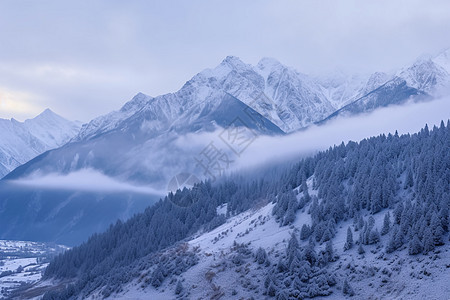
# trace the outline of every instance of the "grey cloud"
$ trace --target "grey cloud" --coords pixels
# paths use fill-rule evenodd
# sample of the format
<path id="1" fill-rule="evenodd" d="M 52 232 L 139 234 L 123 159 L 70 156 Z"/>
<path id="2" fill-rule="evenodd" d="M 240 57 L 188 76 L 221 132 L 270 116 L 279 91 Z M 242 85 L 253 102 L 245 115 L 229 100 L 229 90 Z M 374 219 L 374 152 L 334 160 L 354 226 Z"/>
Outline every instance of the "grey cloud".
<path id="1" fill-rule="evenodd" d="M 87 121 L 96 116 L 118 108 L 139 91 L 155 96 L 177 90 L 187 80 L 202 69 L 215 66 L 227 55 L 235 55 L 250 63 L 256 63 L 261 57 L 272 56 L 304 73 L 327 73 L 338 68 L 350 72 L 366 72 L 398 68 L 411 62 L 423 52 L 436 52 L 450 45 L 448 36 L 450 3 L 444 0 L 420 1 L 272 1 L 249 2 L 235 1 L 137 1 L 125 2 L 104 0 L 95 2 L 71 1 L 5 1 L 0 4 L 0 38 L 3 46 L 0 53 L 0 88 L 28 93 L 36 96 L 26 100 L 41 108 L 50 107 L 65 117 Z M 40 74 L 32 70 L 49 66 L 54 69 Z M 14 117 L 14 113 L 5 111 L 0 115 Z"/>

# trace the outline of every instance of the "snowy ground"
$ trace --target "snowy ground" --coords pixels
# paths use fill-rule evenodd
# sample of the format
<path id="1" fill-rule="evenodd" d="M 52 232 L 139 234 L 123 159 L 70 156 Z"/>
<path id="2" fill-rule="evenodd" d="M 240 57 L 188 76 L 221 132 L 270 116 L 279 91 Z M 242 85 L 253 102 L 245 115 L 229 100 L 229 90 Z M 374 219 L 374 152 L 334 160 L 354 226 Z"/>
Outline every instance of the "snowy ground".
<path id="1" fill-rule="evenodd" d="M 195 249 L 200 259 L 199 263 L 189 269 L 178 278 L 182 281 L 184 289 L 183 296 L 176 296 L 174 292 L 176 280 L 166 280 L 160 288 L 156 289 L 150 286 L 143 289 L 136 280 L 127 285 L 120 294 L 115 294 L 110 298 L 123 299 L 243 299 L 265 299 L 263 282 L 265 278 L 265 270 L 250 258 L 246 260 L 245 264 L 237 267 L 230 263 L 233 256 L 235 243 L 244 244 L 253 252 L 260 247 L 266 250 L 271 261 L 275 262 L 285 254 L 285 249 L 292 232 L 300 230 L 302 224 L 310 224 L 311 220 L 307 207 L 297 212 L 296 219 L 293 225 L 280 227 L 272 215 L 273 203 L 267 203 L 255 209 L 230 218 L 226 223 L 209 232 L 200 233 L 189 241 L 190 248 Z M 358 241 L 358 232 L 354 231 L 352 221 L 338 223 L 337 234 L 333 240 L 333 246 L 339 259 L 328 267 L 336 276 L 338 282 L 330 296 L 316 299 L 348 299 L 342 292 L 342 285 L 346 277 L 355 292 L 353 299 L 450 299 L 450 248 L 447 244 L 426 255 L 409 256 L 406 247 L 389 255 L 385 253 L 384 246 L 387 242 L 388 235 L 381 237 L 381 242 L 375 245 L 366 245 L 364 254 L 358 254 L 357 245 L 347 251 L 343 250 L 346 239 L 347 227 L 352 227 L 354 241 Z M 384 216 L 387 210 L 374 215 L 375 227 L 381 230 Z M 316 191 L 311 189 L 312 184 L 311 177 L 308 181 L 310 195 L 317 195 Z M 218 212 L 224 213 L 224 207 L 218 207 Z M 322 249 L 325 245 L 317 245 L 316 250 Z M 367 220 L 369 214 L 362 216 Z"/>
<path id="2" fill-rule="evenodd" d="M 14 241 L 0 240 L 0 298 L 6 298 L 11 291 L 19 287 L 32 284 L 40 280 L 43 272 L 48 264 L 49 259 L 55 255 L 67 249 L 67 247 L 42 243 L 22 241 Z"/>
<path id="3" fill-rule="evenodd" d="M 200 262 L 181 275 L 185 289 L 189 290 L 188 299 L 231 299 L 266 298 L 263 294 L 264 271 L 250 259 L 246 265 L 241 268 L 228 268 L 223 262 L 229 259 L 234 242 L 248 244 L 252 250 L 262 247 L 266 249 L 272 261 L 283 254 L 293 227 L 280 227 L 271 215 L 273 204 L 268 204 L 258 210 L 244 213 L 232 218 L 226 223 L 212 231 L 201 235 L 189 242 L 192 248 L 199 247 Z M 448 246 L 438 247 L 436 251 L 427 255 L 409 256 L 406 249 L 386 255 L 383 246 L 388 236 L 383 236 L 380 245 L 364 246 L 366 253 L 362 255 L 357 253 L 357 245 L 348 251 L 343 251 L 347 229 L 351 222 L 347 222 L 339 226 L 337 235 L 332 242 L 340 259 L 329 267 L 337 277 L 338 283 L 330 296 L 316 299 L 346 299 L 341 290 L 343 282 L 347 277 L 356 294 L 352 299 L 450 299 L 450 250 Z M 126 287 L 123 293 L 112 297 L 118 299 L 176 299 L 174 292 L 175 284 L 166 282 L 158 291 L 151 287 L 142 289 L 134 282 Z M 300 228 L 302 224 L 310 221 L 308 213 L 299 211 L 294 227 Z M 381 228 L 384 212 L 375 217 L 377 227 Z M 235 289 L 237 294 L 233 295 Z"/>

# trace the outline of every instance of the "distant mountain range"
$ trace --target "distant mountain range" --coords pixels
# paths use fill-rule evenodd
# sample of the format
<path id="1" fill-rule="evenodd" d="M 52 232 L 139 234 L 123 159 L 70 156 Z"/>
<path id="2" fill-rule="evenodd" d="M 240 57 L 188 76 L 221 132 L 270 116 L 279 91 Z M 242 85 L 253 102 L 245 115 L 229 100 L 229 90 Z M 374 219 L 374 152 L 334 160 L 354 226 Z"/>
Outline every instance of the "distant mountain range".
<path id="1" fill-rule="evenodd" d="M 411 99 L 417 101 L 440 95 L 450 86 L 450 50 L 436 56 L 417 60 L 414 64 L 393 74 L 377 73 L 366 76 L 354 76 L 334 75 L 327 78 L 318 78 L 306 75 L 283 65 L 275 59 L 264 58 L 254 67 L 233 56 L 226 57 L 216 68 L 204 70 L 185 83 L 178 92 L 154 97 L 139 93 L 119 110 L 94 119 L 80 128 L 71 122 L 64 123 L 48 110 L 41 117 L 21 123 L 14 121 L 3 121 L 13 128 L 28 128 L 23 135 L 34 137 L 8 144 L 8 152 L 0 146 L 0 153 L 12 153 L 0 160 L 4 173 L 31 159 L 8 174 L 3 180 L 15 180 L 30 176 L 41 176 L 51 173 L 65 174 L 82 169 L 93 169 L 117 179 L 147 185 L 152 183 L 164 189 L 171 177 L 181 172 L 193 172 L 199 165 L 194 158 L 202 149 L 195 145 L 180 143 L 180 138 L 195 134 L 208 133 L 225 128 L 247 128 L 247 136 L 288 134 L 314 124 L 319 124 L 337 116 L 344 116 L 370 111 L 393 104 L 402 104 Z M 73 214 L 58 214 L 67 206 L 73 204 L 74 198 L 69 195 L 69 199 L 62 199 L 57 211 L 45 210 L 43 218 L 57 219 L 56 224 L 70 223 L 58 236 L 80 227 L 80 219 L 75 212 L 86 213 L 85 209 L 74 210 Z M 36 190 L 20 201 L 24 207 L 32 207 L 29 211 L 38 214 L 41 207 L 40 191 Z M 123 214 L 123 206 L 117 205 L 109 208 L 111 222 Z M 8 192 L 3 192 L 3 197 L 11 202 L 18 201 L 19 194 L 10 187 Z M 81 235 L 102 229 L 109 220 L 102 220 L 102 226 L 83 227 Z M 0 132 L 14 142 L 19 135 L 9 128 Z M 0 218 L 11 217 L 12 211 L 0 207 Z M 41 118 L 47 120 L 46 125 L 30 125 Z M 14 156 L 15 151 L 26 149 L 27 154 Z M 137 207 L 128 196 L 128 207 Z M 1 238 L 15 238 L 6 234 L 0 232 Z M 45 140 L 46 144 L 33 143 L 34 140 Z M 46 195 L 53 199 L 53 193 L 46 190 Z M 36 157 L 32 157 L 51 148 L 55 148 Z M 50 134 L 56 128 L 60 135 Z M 44 139 L 44 135 L 57 137 Z M 29 145 L 37 144 L 37 150 Z M 21 240 L 31 237 L 22 235 Z M 51 234 L 45 240 L 52 240 Z"/>
<path id="2" fill-rule="evenodd" d="M 72 138 L 77 135 L 81 127 L 81 123 L 69 121 L 60 116 L 48 109 L 47 109 L 34 118 L 21 122 L 14 119 L 8 120 L 4 119 L 0 119 L 0 178 L 7 174 L 15 168 L 42 153 L 48 150 L 60 147 L 66 143 Z"/>
<path id="3" fill-rule="evenodd" d="M 8 175 L 9 179 L 18 178 L 36 171 L 65 173 L 84 168 L 94 168 L 114 177 L 148 183 L 157 177 L 161 167 L 156 161 L 164 161 L 164 167 L 170 168 L 170 163 L 155 157 L 154 153 L 163 148 L 170 149 L 179 157 L 185 149 L 172 149 L 172 143 L 177 137 L 190 133 L 207 132 L 229 126 L 237 118 L 258 134 L 272 135 L 290 133 L 313 124 L 322 122 L 339 115 L 347 115 L 365 112 L 393 104 L 400 104 L 410 99 L 421 100 L 437 95 L 450 85 L 449 50 L 434 57 L 418 59 L 412 66 L 403 69 L 394 74 L 376 73 L 369 76 L 346 77 L 342 74 L 324 79 L 315 78 L 298 72 L 271 58 L 264 58 L 255 66 L 246 64 L 236 57 L 229 56 L 213 69 L 207 69 L 197 74 L 177 92 L 154 97 L 139 93 L 119 110 L 97 118 L 83 125 L 78 135 L 68 144 L 24 165 Z"/>

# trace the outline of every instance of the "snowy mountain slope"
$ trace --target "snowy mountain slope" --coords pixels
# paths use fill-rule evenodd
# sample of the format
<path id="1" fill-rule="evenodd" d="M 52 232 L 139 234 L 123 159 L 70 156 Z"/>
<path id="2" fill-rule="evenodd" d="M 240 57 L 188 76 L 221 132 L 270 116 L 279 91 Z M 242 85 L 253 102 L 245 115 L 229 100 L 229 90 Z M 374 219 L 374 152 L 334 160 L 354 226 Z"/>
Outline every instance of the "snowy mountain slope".
<path id="1" fill-rule="evenodd" d="M 141 93 L 138 93 L 133 99 L 128 102 L 118 111 L 114 111 L 106 115 L 98 117 L 86 124 L 83 124 L 79 132 L 74 139 L 74 141 L 79 141 L 84 139 L 88 139 L 92 137 L 109 131 L 113 129 L 120 123 L 130 117 L 142 108 L 143 105 L 152 99 L 152 98 L 148 96 Z"/>
<path id="2" fill-rule="evenodd" d="M 285 66 L 273 59 L 263 58 L 257 65 L 257 70 L 263 77 L 265 81 L 264 96 L 272 101 L 275 105 L 273 111 L 282 123 L 274 123 L 287 132 L 291 132 L 308 125 L 322 118 L 329 112 L 336 109 L 326 96 L 321 92 L 320 85 L 307 75 L 302 74 L 291 68 Z M 269 115 L 270 111 L 266 109 L 265 114 Z M 254 100 L 255 104 L 259 102 Z"/>
<path id="3" fill-rule="evenodd" d="M 383 73 L 378 72 L 371 75 L 364 86 L 362 86 L 348 104 L 337 110 L 322 121 L 317 123 L 322 123 L 337 116 L 342 116 L 361 113 L 370 111 L 379 107 L 384 107 L 393 104 L 401 104 L 406 102 L 411 99 L 417 101 L 425 100 L 431 97 L 437 97 L 447 95 L 450 88 L 450 50 L 446 50 L 435 56 L 425 56 L 418 59 L 411 65 L 400 70 L 393 76 Z"/>
<path id="4" fill-rule="evenodd" d="M 337 116 L 347 116 L 372 111 L 380 107 L 384 107 L 395 104 L 399 105 L 405 103 L 409 100 L 413 100 L 418 101 L 430 98 L 430 96 L 422 91 L 409 86 L 405 80 L 399 77 L 395 77 L 395 78 L 387 82 L 371 92 L 338 110 L 319 123 L 322 123 Z"/>
<path id="5" fill-rule="evenodd" d="M 336 72 L 324 77 L 315 78 L 320 84 L 322 91 L 336 109 L 338 109 L 354 101 L 380 86 L 389 80 L 389 75 L 379 72 L 377 72 L 371 75 L 352 75 L 350 76 L 341 72 Z"/>
<path id="6" fill-rule="evenodd" d="M 183 289 L 179 294 L 185 297 L 194 299 L 224 297 L 228 299 L 257 298 L 268 297 L 262 292 L 266 289 L 264 279 L 266 277 L 265 268 L 255 260 L 254 253 L 261 248 L 267 253 L 268 260 L 275 265 L 280 257 L 286 257 L 285 252 L 292 234 L 298 235 L 304 223 L 311 226 L 310 205 L 297 212 L 295 221 L 289 226 L 280 227 L 273 214 L 274 204 L 268 203 L 259 208 L 252 209 L 230 218 L 222 225 L 212 230 L 194 235 L 184 246 L 196 255 L 198 262 L 171 280 L 166 281 L 156 289 L 145 284 L 146 278 L 154 269 L 139 269 L 137 278 L 121 288 L 120 292 L 109 295 L 106 299 L 142 299 L 146 298 L 169 299 L 176 297 L 179 281 Z M 358 230 L 351 220 L 340 224 L 332 241 L 334 252 L 339 259 L 328 266 L 338 281 L 330 297 L 314 297 L 320 299 L 353 299 L 343 291 L 344 281 L 349 279 L 353 293 L 360 299 L 369 299 L 380 297 L 388 299 L 441 299 L 450 293 L 446 281 L 450 275 L 450 247 L 446 246 L 429 255 L 409 256 L 406 249 L 390 254 L 385 253 L 382 246 L 388 243 L 389 235 L 382 236 L 378 244 L 364 246 L 365 254 L 360 254 L 356 246 L 349 250 L 344 249 L 348 227 L 357 234 Z M 374 226 L 380 230 L 383 226 L 383 214 L 376 214 Z M 317 195 L 317 190 L 312 189 L 314 178 L 312 177 L 307 180 L 309 195 Z M 106 296 L 98 290 L 86 299 L 95 299 Z M 300 247 L 307 247 L 308 240 L 298 242 Z M 325 244 L 318 244 L 318 250 L 325 250 Z M 241 254 L 241 247 L 253 255 Z M 236 256 L 241 256 L 239 263 Z M 394 210 L 389 210 L 392 216 Z M 364 217 L 369 217 L 368 212 Z M 223 211 L 222 207 L 217 211 Z"/>
<path id="7" fill-rule="evenodd" d="M 105 232 L 54 260 L 47 269 L 42 284 L 47 284 L 45 299 L 152 298 L 228 298 L 232 299 L 249 298 L 301 299 L 331 296 L 327 299 L 345 299 L 354 296 L 358 299 L 384 298 L 389 299 L 422 299 L 425 295 L 431 299 L 442 299 L 448 292 L 447 280 L 450 272 L 449 221 L 449 186 L 445 184 L 449 163 L 448 149 L 450 123 L 440 125 L 431 130 L 426 126 L 417 134 L 380 136 L 340 145 L 294 164 L 283 174 L 272 174 L 248 181 L 238 176 L 216 184 L 200 183 L 193 189 L 180 190 L 124 223 L 118 223 Z M 66 280 L 73 283 L 65 290 L 61 290 L 58 283 Z"/>
<path id="8" fill-rule="evenodd" d="M 310 224 L 311 220 L 307 213 L 299 211 L 295 222 L 290 226 L 280 227 L 272 215 L 273 204 L 269 204 L 257 210 L 248 211 L 231 218 L 224 224 L 209 232 L 204 233 L 188 242 L 189 248 L 195 251 L 199 259 L 199 263 L 193 266 L 172 281 L 168 281 L 157 289 L 150 287 L 142 288 L 142 279 L 137 279 L 123 287 L 119 293 L 112 295 L 106 299 L 142 299 L 146 298 L 169 299 L 176 297 L 177 282 L 182 282 L 184 296 L 192 299 L 213 298 L 221 295 L 227 299 L 257 298 L 268 297 L 262 293 L 265 289 L 264 282 L 265 275 L 264 270 L 251 256 L 246 258 L 240 264 L 232 263 L 236 253 L 236 244 L 245 245 L 254 253 L 261 247 L 265 250 L 270 261 L 276 264 L 279 257 L 283 257 L 292 233 L 297 233 L 303 224 Z M 330 297 L 315 297 L 315 299 L 354 299 L 343 293 L 342 289 L 345 279 L 350 278 L 353 291 L 358 299 L 375 299 L 379 296 L 383 299 L 443 299 L 450 293 L 450 289 L 446 283 L 450 275 L 450 247 L 446 246 L 434 254 L 410 257 L 405 250 L 392 254 L 385 254 L 379 245 L 370 245 L 365 248 L 365 254 L 359 254 L 356 247 L 344 252 L 347 227 L 355 229 L 350 221 L 340 224 L 332 245 L 336 255 L 340 257 L 338 261 L 332 263 L 329 267 L 337 278 L 337 284 Z M 381 213 L 376 219 L 375 226 L 381 229 L 383 221 Z M 300 247 L 307 247 L 308 241 L 300 241 Z M 95 293 L 87 299 L 96 299 L 101 293 Z M 383 236 L 380 243 L 387 243 L 388 236 Z M 141 270 L 140 274 L 145 274 L 150 270 Z M 317 248 L 324 249 L 325 243 Z"/>
<path id="9" fill-rule="evenodd" d="M 433 62 L 441 67 L 448 73 L 450 73 L 450 48 L 440 52 L 439 54 L 434 56 L 432 59 Z"/>
<path id="10" fill-rule="evenodd" d="M 413 65 L 398 72 L 398 76 L 406 80 L 408 85 L 429 94 L 438 94 L 438 95 L 444 91 L 447 91 L 450 86 L 450 50 L 446 50 L 433 57 L 423 57 L 418 59 Z"/>
<path id="11" fill-rule="evenodd" d="M 0 176 L 1 178 L 16 167 L 28 161 L 34 157 L 48 150 L 59 147 L 66 143 L 77 134 L 81 126 L 79 123 L 69 121 L 61 117 L 50 110 L 47 109 L 36 117 L 22 122 L 17 121 L 14 119 L 8 120 L 0 119 Z"/>

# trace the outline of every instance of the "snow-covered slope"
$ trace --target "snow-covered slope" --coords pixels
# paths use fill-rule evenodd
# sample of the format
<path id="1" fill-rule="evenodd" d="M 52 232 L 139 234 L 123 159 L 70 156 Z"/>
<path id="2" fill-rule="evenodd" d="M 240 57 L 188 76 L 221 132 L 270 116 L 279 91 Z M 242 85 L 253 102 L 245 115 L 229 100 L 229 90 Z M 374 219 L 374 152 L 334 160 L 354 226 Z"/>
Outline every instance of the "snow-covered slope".
<path id="1" fill-rule="evenodd" d="M 311 225 L 310 205 L 297 212 L 295 222 L 288 226 L 280 227 L 272 213 L 274 203 L 267 203 L 261 207 L 250 210 L 230 218 L 222 225 L 211 231 L 198 233 L 182 247 L 195 254 L 199 262 L 180 274 L 174 275 L 172 280 L 166 280 L 163 285 L 157 288 L 147 285 L 146 277 L 152 274 L 153 269 L 139 269 L 135 280 L 120 288 L 120 292 L 111 294 L 107 299 L 173 299 L 177 293 L 177 285 L 181 282 L 182 289 L 179 294 L 190 299 L 218 299 L 222 297 L 228 299 L 271 298 L 263 292 L 268 288 L 264 285 L 267 265 L 261 265 L 254 256 L 258 249 L 264 249 L 271 264 L 276 265 L 280 258 L 285 257 L 291 234 L 298 235 L 303 225 Z M 329 267 L 337 281 L 329 297 L 314 297 L 314 299 L 354 299 L 343 291 L 344 280 L 349 280 L 352 290 L 358 299 L 421 299 L 444 299 L 450 292 L 450 288 L 446 283 L 450 275 L 450 248 L 447 244 L 434 253 L 427 255 L 409 256 L 406 249 L 390 254 L 386 254 L 382 245 L 388 243 L 389 235 L 381 236 L 380 242 L 374 245 L 364 245 L 365 253 L 360 254 L 356 246 L 344 251 L 348 227 L 356 234 L 358 230 L 351 219 L 338 225 L 336 236 L 331 240 L 337 261 L 331 263 Z M 374 227 L 381 231 L 384 214 L 376 214 Z M 318 191 L 312 189 L 313 177 L 307 181 L 310 195 L 316 196 Z M 95 291 L 88 299 L 97 299 L 105 295 Z M 301 248 L 308 247 L 308 240 L 298 242 Z M 317 251 L 325 250 L 325 242 L 317 245 Z M 179 252 L 171 254 L 178 259 Z M 223 207 L 218 207 L 218 212 L 223 211 Z M 366 213 L 364 217 L 368 218 L 370 214 Z"/>
<path id="2" fill-rule="evenodd" d="M 411 66 L 403 69 L 398 72 L 398 76 L 406 80 L 406 81 L 409 86 L 425 92 L 429 94 L 439 94 L 441 93 L 450 87 L 450 50 L 447 50 L 433 57 L 421 57 Z"/>
<path id="3" fill-rule="evenodd" d="M 400 70 L 394 75 L 378 72 L 371 75 L 365 84 L 351 90 L 354 92 L 352 97 L 347 97 L 348 101 L 343 106 L 319 123 L 321 123 L 337 116 L 344 116 L 366 112 L 393 104 L 402 104 L 412 99 L 418 101 L 434 97 L 438 97 L 449 94 L 450 88 L 450 50 L 448 49 L 434 56 L 423 56 L 418 59 L 410 66 L 405 67 Z M 341 90 L 346 85 L 335 85 Z"/>
<path id="4" fill-rule="evenodd" d="M 446 50 L 435 56 L 423 56 L 418 59 L 410 66 L 405 67 L 400 70 L 394 75 L 378 72 L 371 75 L 363 85 L 357 85 L 352 90 L 354 95 L 350 97 L 346 97 L 347 102 L 340 102 L 345 105 L 320 122 L 321 123 L 337 116 L 344 116 L 371 111 L 379 107 L 384 107 L 393 104 L 402 104 L 412 99 L 418 101 L 433 97 L 437 97 L 447 95 L 450 90 L 450 50 Z M 344 89 L 345 84 L 336 84 L 338 91 Z"/>
<path id="5" fill-rule="evenodd" d="M 354 101 L 380 86 L 389 80 L 389 75 L 385 73 L 379 72 L 374 73 L 371 75 L 363 75 L 359 74 L 353 75 L 348 75 L 341 72 L 336 72 L 324 77 L 318 77 L 317 79 L 321 86 L 322 91 L 327 98 L 333 105 L 337 109 L 341 108 L 346 105 Z"/>
<path id="6" fill-rule="evenodd" d="M 351 103 L 338 110 L 321 122 L 323 122 L 337 116 L 347 116 L 372 111 L 378 108 L 395 104 L 399 105 L 413 99 L 416 100 L 421 100 L 426 99 L 430 96 L 418 89 L 409 86 L 407 82 L 400 77 L 395 77 L 379 87 Z"/>
<path id="7" fill-rule="evenodd" d="M 78 133 L 81 124 L 69 121 L 47 109 L 35 118 L 20 122 L 14 119 L 8 120 L 4 119 L 0 119 L 0 178 L 16 167 L 28 161 L 34 157 L 48 150 L 59 147 L 66 143 Z"/>

